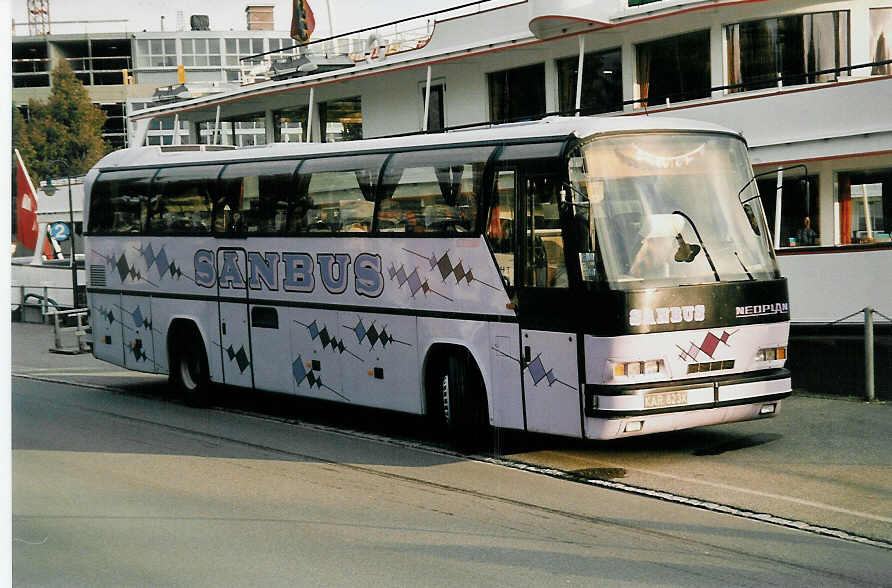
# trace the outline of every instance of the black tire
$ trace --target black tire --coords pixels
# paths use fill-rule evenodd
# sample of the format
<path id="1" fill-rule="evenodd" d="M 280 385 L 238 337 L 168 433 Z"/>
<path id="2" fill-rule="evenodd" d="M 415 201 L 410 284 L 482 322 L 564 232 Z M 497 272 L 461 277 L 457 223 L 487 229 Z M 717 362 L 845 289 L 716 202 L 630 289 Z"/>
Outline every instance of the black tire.
<path id="1" fill-rule="evenodd" d="M 478 451 L 488 449 L 489 433 L 488 413 L 483 383 L 475 364 L 467 352 L 459 352 L 451 354 L 442 360 L 434 371 L 434 378 L 432 384 L 435 393 L 431 395 L 434 410 L 432 412 L 453 447 L 462 452 Z"/>
<path id="2" fill-rule="evenodd" d="M 210 384 L 208 364 L 206 352 L 201 338 L 194 328 L 184 331 L 179 331 L 172 342 L 170 357 L 170 380 L 188 406 L 204 408 L 210 404 Z"/>

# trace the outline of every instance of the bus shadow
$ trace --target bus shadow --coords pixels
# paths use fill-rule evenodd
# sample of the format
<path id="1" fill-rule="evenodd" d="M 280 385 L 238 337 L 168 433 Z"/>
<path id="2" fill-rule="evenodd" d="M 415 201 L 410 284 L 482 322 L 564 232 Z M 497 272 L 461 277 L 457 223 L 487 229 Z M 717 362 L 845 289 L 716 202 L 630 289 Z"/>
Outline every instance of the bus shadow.
<path id="1" fill-rule="evenodd" d="M 706 427 L 605 441 L 584 440 L 537 433 L 504 429 L 490 429 L 488 437 L 479 439 L 473 448 L 454 444 L 442 429 L 433 425 L 430 419 L 424 416 L 278 393 L 272 393 L 217 385 L 213 391 L 213 406 L 228 411 L 255 414 L 285 422 L 307 424 L 387 438 L 410 443 L 419 443 L 459 453 L 471 453 L 502 458 L 520 457 L 524 454 L 547 451 L 606 455 L 617 457 L 653 456 L 658 454 L 703 457 L 716 456 L 770 444 L 782 438 L 782 434 L 770 433 L 743 434 L 719 427 Z M 128 384 L 116 387 L 119 393 L 185 404 L 166 380 L 148 383 Z M 602 472 L 587 472 L 595 477 L 613 478 L 622 476 L 606 470 Z"/>

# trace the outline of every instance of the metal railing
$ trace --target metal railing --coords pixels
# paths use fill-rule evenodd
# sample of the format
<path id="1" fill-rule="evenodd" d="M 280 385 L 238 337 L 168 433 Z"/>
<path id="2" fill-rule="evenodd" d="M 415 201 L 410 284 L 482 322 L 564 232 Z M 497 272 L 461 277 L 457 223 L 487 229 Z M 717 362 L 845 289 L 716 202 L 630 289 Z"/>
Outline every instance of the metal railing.
<path id="1" fill-rule="evenodd" d="M 91 332 L 88 322 L 90 311 L 86 308 L 53 312 L 54 336 L 54 347 L 49 350 L 54 353 L 77 354 L 89 352 L 91 344 L 90 338 Z"/>
<path id="2" fill-rule="evenodd" d="M 864 349 L 865 361 L 864 365 L 865 375 L 864 395 L 867 402 L 871 402 L 875 401 L 875 375 L 874 332 L 874 313 L 887 321 L 892 322 L 892 318 L 870 307 L 866 307 L 839 319 L 826 323 L 826 326 L 831 326 L 863 313 L 864 317 Z"/>

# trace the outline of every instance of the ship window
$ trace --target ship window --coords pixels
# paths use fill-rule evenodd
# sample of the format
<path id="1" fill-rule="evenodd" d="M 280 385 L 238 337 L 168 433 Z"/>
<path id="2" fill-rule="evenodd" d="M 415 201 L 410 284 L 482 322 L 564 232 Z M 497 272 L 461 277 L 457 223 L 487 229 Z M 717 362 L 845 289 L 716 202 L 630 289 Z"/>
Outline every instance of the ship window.
<path id="1" fill-rule="evenodd" d="M 363 138 L 363 124 L 361 104 L 361 97 L 355 97 L 329 101 L 319 104 L 320 127 L 323 131 L 322 138 L 324 142 L 333 142 L 359 140 Z"/>
<path id="2" fill-rule="evenodd" d="M 637 47 L 637 67 L 638 89 L 640 101 L 636 106 L 665 104 L 667 99 L 672 102 L 708 97 L 710 93 L 710 63 L 709 30 L 703 30 L 640 44 Z"/>
<path id="3" fill-rule="evenodd" d="M 531 120 L 539 117 L 546 113 L 545 90 L 545 67 L 542 63 L 533 65 L 489 73 L 488 78 L 490 105 L 490 116 L 492 121 L 508 121 Z"/>
<path id="4" fill-rule="evenodd" d="M 583 64 L 581 114 L 586 115 L 623 110 L 621 50 L 617 48 L 604 51 L 585 53 Z M 576 101 L 578 55 L 557 60 L 560 104 L 561 113 L 574 113 Z"/>
<path id="5" fill-rule="evenodd" d="M 730 92 L 747 91 L 777 86 L 779 75 L 784 86 L 832 81 L 840 75 L 834 72 L 819 74 L 815 72 L 845 67 L 849 65 L 848 11 L 836 11 L 774 18 L 733 24 L 726 27 L 729 85 L 735 86 Z"/>
<path id="6" fill-rule="evenodd" d="M 780 240 L 775 247 L 820 245 L 821 241 L 819 230 L 820 225 L 819 206 L 819 184 L 817 175 L 808 176 L 808 201 L 806 201 L 806 192 L 802 176 L 798 177 L 785 173 L 783 179 L 781 209 Z M 769 176 L 770 179 L 757 181 L 769 231 L 773 242 L 775 225 L 777 184 L 775 176 Z"/>
<path id="7" fill-rule="evenodd" d="M 445 126 L 445 84 L 440 83 L 432 83 L 430 87 L 430 99 L 428 112 L 427 131 L 435 131 L 442 130 Z M 426 92 L 426 84 L 420 84 L 421 96 L 421 110 L 423 114 Z"/>
<path id="8" fill-rule="evenodd" d="M 837 173 L 837 199 L 839 210 L 839 244 L 859 243 L 889 242 L 892 231 L 892 169 L 843 172 Z"/>
<path id="9" fill-rule="evenodd" d="M 291 109 L 286 109 L 274 112 L 274 122 L 275 142 L 305 142 L 307 127 L 309 110 L 307 106 L 302 106 Z"/>

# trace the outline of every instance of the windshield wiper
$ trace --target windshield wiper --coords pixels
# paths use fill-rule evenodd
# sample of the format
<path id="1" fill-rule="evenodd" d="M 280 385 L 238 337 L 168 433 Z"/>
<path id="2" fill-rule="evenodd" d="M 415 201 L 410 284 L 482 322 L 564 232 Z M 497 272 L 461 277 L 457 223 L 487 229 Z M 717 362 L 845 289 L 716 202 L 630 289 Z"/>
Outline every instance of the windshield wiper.
<path id="1" fill-rule="evenodd" d="M 745 272 L 749 280 L 755 280 L 755 279 L 749 271 L 738 254 L 737 251 L 733 252 L 739 263 Z"/>
<path id="2" fill-rule="evenodd" d="M 708 252 L 696 226 L 690 217 L 681 211 L 675 210 L 672 214 L 678 215 L 684 218 L 691 225 L 700 244 L 699 248 L 695 245 L 691 245 L 686 243 L 680 232 L 675 236 L 679 244 L 679 249 L 676 253 L 675 260 L 681 262 L 691 262 L 696 256 L 700 249 L 702 249 L 713 272 L 716 281 L 720 282 L 721 280 L 711 257 Z"/>

